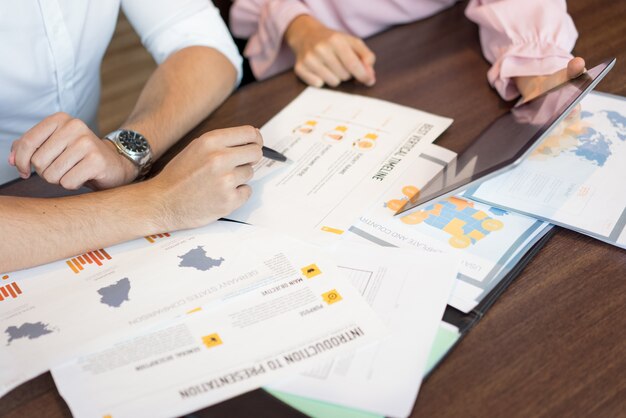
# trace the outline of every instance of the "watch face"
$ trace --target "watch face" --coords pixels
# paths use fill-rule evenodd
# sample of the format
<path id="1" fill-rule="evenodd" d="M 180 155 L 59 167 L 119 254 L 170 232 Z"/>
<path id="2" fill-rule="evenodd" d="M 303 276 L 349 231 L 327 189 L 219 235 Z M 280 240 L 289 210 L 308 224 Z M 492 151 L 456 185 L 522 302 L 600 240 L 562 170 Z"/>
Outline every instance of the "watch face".
<path id="1" fill-rule="evenodd" d="M 129 131 L 123 131 L 119 133 L 118 139 L 120 143 L 124 148 L 133 153 L 142 154 L 146 153 L 148 150 L 148 144 L 145 138 L 141 135 L 135 132 Z"/>

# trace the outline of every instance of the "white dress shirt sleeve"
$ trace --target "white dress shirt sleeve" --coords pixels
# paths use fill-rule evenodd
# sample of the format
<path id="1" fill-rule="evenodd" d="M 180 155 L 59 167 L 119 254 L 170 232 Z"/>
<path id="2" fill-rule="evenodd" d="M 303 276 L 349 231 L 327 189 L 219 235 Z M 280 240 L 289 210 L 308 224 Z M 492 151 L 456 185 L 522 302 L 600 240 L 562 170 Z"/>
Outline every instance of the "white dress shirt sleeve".
<path id="1" fill-rule="evenodd" d="M 240 81 L 242 73 L 241 67 L 242 59 L 234 42 L 217 8 L 208 0 L 122 0 L 122 9 L 132 25 L 139 35 L 143 44 L 159 65 L 171 54 L 188 46 L 204 46 L 214 48 L 228 58 L 235 68 L 238 75 L 237 80 Z"/>

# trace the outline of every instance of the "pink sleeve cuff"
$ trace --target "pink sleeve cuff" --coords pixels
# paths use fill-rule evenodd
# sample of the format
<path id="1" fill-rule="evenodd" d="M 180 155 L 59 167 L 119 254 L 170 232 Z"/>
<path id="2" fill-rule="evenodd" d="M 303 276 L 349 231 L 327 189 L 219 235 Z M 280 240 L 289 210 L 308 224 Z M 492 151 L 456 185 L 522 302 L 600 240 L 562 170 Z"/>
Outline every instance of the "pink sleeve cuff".
<path id="1" fill-rule="evenodd" d="M 479 25 L 483 54 L 493 64 L 487 75 L 489 82 L 505 100 L 512 100 L 520 93 L 511 78 L 519 76 L 548 75 L 566 67 L 568 61 L 573 57 L 570 53 L 576 41 L 578 34 L 571 18 L 567 13 L 565 0 L 471 0 L 466 10 L 466 16 Z"/>
<path id="2" fill-rule="evenodd" d="M 294 65 L 294 56 L 292 51 L 285 43 L 283 37 L 285 32 L 289 25 L 298 15 L 311 14 L 310 10 L 299 0 L 271 0 L 262 5 L 257 31 L 249 39 L 243 54 L 249 59 L 252 70 L 257 79 L 264 79 L 287 69 Z"/>
<path id="3" fill-rule="evenodd" d="M 520 93 L 513 79 L 514 77 L 523 76 L 546 75 L 556 72 L 566 67 L 568 62 L 573 56 L 567 51 L 561 49 L 554 45 L 525 44 L 511 46 L 492 66 L 487 74 L 489 82 L 504 100 L 511 100 L 516 98 Z"/>

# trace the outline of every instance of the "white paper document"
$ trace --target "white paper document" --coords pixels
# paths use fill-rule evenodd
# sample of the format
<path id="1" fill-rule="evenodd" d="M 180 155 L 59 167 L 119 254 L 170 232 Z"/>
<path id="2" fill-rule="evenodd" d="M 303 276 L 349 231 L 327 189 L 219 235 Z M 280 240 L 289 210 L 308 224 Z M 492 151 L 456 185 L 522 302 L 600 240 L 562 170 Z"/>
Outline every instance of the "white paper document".
<path id="1" fill-rule="evenodd" d="M 262 256 L 264 266 L 275 272 L 271 277 L 258 281 L 223 300 L 210 303 L 195 312 L 113 344 L 52 369 L 52 373 L 59 391 L 76 417 L 168 417 L 186 414 L 264 385 L 287 374 L 297 372 L 327 358 L 337 356 L 376 341 L 386 334 L 384 325 L 339 268 L 316 248 L 280 237 L 286 248 L 278 257 L 271 249 L 271 242 L 264 248 L 257 248 L 256 253 Z"/>
<path id="2" fill-rule="evenodd" d="M 21 383 L 46 371 L 53 366 L 87 352 L 95 350 L 119 338 L 192 311 L 214 300 L 221 300 L 251 286 L 263 286 L 281 278 L 284 250 L 290 245 L 284 236 L 267 230 L 231 222 L 218 222 L 203 228 L 157 235 L 80 255 L 74 258 L 27 270 L 1 275 L 0 286 L 0 395 Z"/>
<path id="3" fill-rule="evenodd" d="M 454 153 L 432 144 L 425 148 L 417 163 L 406 169 L 380 199 L 353 224 L 345 238 L 354 241 L 367 241 L 380 245 L 415 249 L 427 252 L 448 252 L 461 258 L 456 285 L 450 297 L 449 304 L 466 313 L 475 307 L 480 301 L 498 282 L 502 275 L 510 270 L 512 260 L 516 260 L 546 232 L 550 224 L 536 219 L 469 200 L 460 196 L 447 198 L 431 203 L 420 210 L 411 212 L 407 215 L 393 216 L 397 209 L 414 197 L 442 171 L 446 164 L 454 162 Z"/>
<path id="4" fill-rule="evenodd" d="M 405 417 L 409 415 L 415 402 L 430 350 L 439 326 L 457 271 L 455 256 L 420 253 L 413 250 L 358 245 L 341 243 L 333 252 L 342 270 L 372 307 L 383 319 L 392 333 L 380 343 L 361 349 L 354 353 L 323 362 L 301 374 L 270 385 L 271 389 L 393 417 Z"/>
<path id="5" fill-rule="evenodd" d="M 561 226 L 581 232 L 626 249 L 626 188 L 623 183 L 626 178 L 626 98 L 593 92 L 582 100 L 580 109 L 573 111 L 536 149 L 532 154 L 515 169 L 486 182 L 468 192 L 473 198 L 544 219 Z"/>
<path id="6" fill-rule="evenodd" d="M 285 164 L 265 159 L 255 168 L 255 179 L 250 183 L 254 193 L 249 201 L 228 218 L 285 232 L 313 243 L 326 243 L 334 240 L 346 230 L 364 207 L 371 205 L 389 186 L 405 167 L 412 165 L 417 159 L 423 146 L 433 142 L 449 125 L 453 120 L 380 100 L 321 89 L 308 88 L 261 129 L 266 145 L 286 155 L 293 163 Z"/>

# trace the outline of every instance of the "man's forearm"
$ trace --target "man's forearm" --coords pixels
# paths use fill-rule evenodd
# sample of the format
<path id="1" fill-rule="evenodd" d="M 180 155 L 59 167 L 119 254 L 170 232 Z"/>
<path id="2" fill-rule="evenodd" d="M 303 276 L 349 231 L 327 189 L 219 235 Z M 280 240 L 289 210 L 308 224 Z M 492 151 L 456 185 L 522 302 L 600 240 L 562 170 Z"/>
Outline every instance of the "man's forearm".
<path id="1" fill-rule="evenodd" d="M 206 225 L 230 213 L 242 205 L 253 192 L 247 183 L 253 176 L 253 167 L 262 157 L 262 139 L 258 130 L 250 126 L 208 132 L 195 139 L 165 166 L 159 174 L 147 181 L 107 190 L 70 197 L 47 199 L 0 196 L 0 273 L 21 269 L 109 246 L 139 237 Z"/>
<path id="2" fill-rule="evenodd" d="M 24 198 L 5 196 L 0 196 L 0 211 L 2 218 L 0 225 L 0 273 L 7 272 L 68 257 L 90 250 L 101 248 L 132 239 L 159 232 L 160 227 L 155 221 L 159 219 L 157 208 L 145 203 L 153 200 L 149 189 L 142 184 L 136 184 L 110 190 L 78 196 L 49 199 Z"/>
<path id="3" fill-rule="evenodd" d="M 195 46 L 183 49 L 173 54 L 156 69 L 144 87 L 135 108 L 122 127 L 142 133 L 148 139 L 153 150 L 155 158 L 159 158 L 165 151 L 221 104 L 232 91 L 235 86 L 237 74 L 233 65 L 226 57 L 215 49 L 199 46 Z"/>

